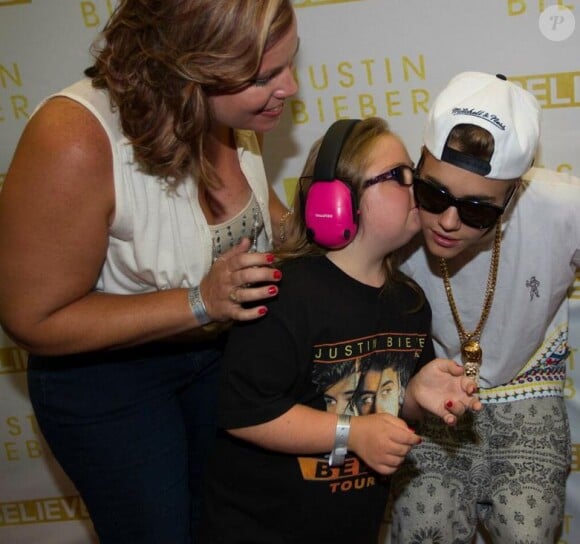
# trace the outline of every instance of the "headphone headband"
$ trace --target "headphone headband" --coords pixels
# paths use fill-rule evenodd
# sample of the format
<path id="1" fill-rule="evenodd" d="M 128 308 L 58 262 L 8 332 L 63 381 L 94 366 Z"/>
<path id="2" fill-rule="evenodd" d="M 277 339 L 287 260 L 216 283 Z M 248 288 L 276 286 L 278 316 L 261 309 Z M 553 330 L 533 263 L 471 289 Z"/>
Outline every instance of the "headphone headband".
<path id="1" fill-rule="evenodd" d="M 345 119 L 334 122 L 327 131 L 322 141 L 314 168 L 313 179 L 317 181 L 332 181 L 337 179 L 336 170 L 343 146 L 355 125 L 360 121 L 357 119 Z"/>

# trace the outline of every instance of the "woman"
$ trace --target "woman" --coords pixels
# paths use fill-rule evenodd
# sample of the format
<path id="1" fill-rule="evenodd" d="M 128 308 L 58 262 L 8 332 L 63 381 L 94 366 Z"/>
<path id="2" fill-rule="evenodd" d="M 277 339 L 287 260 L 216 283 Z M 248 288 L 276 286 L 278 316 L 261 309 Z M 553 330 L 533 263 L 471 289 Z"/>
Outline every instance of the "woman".
<path id="1" fill-rule="evenodd" d="M 26 127 L 11 164 L 0 199 L 0 322 L 13 341 L 31 353 L 29 364 L 29 393 L 41 428 L 53 452 L 82 495 L 102 543 L 191 542 L 199 512 L 198 488 L 204 457 L 214 433 L 214 397 L 223 328 L 232 320 L 250 321 L 267 313 L 262 300 L 276 295 L 280 272 L 272 267 L 271 245 L 277 242 L 278 226 L 286 210 L 266 182 L 257 135 L 277 126 L 286 99 L 298 89 L 291 70 L 298 45 L 295 15 L 289 0 L 244 1 L 230 0 L 122 0 L 104 29 L 86 78 L 44 101 Z"/>

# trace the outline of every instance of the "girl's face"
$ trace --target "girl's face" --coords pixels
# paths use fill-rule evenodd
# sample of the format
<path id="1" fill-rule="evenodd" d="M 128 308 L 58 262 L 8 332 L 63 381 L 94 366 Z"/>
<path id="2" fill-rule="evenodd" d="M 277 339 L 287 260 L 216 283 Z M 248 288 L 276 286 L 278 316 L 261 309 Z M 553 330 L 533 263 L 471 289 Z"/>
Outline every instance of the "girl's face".
<path id="1" fill-rule="evenodd" d="M 297 92 L 297 84 L 293 74 L 293 63 L 298 47 L 296 19 L 292 26 L 285 36 L 265 53 L 262 59 L 258 77 L 248 87 L 237 93 L 211 96 L 208 98 L 212 113 L 213 123 L 213 129 L 218 132 L 224 128 L 245 129 L 260 132 L 266 132 L 277 126 L 283 111 L 285 100 Z"/>
<path id="2" fill-rule="evenodd" d="M 378 252 L 384 255 L 406 244 L 420 229 L 418 210 L 414 200 L 412 188 L 412 173 L 408 168 L 405 174 L 406 186 L 402 186 L 394 180 L 389 180 L 373 184 L 369 188 L 364 189 L 360 201 L 360 218 L 359 231 L 361 236 L 375 244 Z M 397 136 L 391 134 L 381 136 L 376 143 L 370 157 L 369 167 L 365 173 L 365 178 L 370 179 L 390 170 L 403 165 L 411 167 L 412 163 L 406 149 Z"/>

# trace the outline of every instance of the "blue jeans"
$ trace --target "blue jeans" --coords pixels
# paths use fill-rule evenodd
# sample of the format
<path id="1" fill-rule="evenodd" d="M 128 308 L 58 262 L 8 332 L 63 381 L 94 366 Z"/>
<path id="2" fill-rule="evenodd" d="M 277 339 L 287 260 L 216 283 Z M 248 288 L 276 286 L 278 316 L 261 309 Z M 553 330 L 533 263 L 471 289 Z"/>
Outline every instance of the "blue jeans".
<path id="1" fill-rule="evenodd" d="M 173 544 L 193 542 L 200 511 L 201 475 L 207 452 L 213 441 L 216 425 L 216 405 L 218 374 L 222 352 L 220 346 L 174 346 L 157 343 L 123 350 L 58 357 L 30 356 L 28 372 L 29 395 L 41 430 L 53 453 L 82 496 L 102 544 Z"/>

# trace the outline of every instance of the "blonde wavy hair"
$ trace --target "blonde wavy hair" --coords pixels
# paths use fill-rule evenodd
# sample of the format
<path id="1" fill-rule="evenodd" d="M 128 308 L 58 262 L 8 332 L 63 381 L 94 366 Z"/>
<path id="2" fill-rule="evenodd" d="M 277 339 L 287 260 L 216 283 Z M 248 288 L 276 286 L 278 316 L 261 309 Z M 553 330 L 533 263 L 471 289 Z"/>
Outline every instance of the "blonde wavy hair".
<path id="1" fill-rule="evenodd" d="M 371 151 L 378 139 L 386 135 L 396 136 L 390 129 L 386 120 L 378 117 L 369 117 L 356 124 L 350 133 L 342 148 L 336 169 L 337 178 L 350 181 L 358 202 L 361 198 L 371 155 Z M 309 255 L 325 255 L 328 250 L 311 241 L 308 237 L 303 214 L 305 196 L 312 182 L 312 177 L 317 157 L 323 138 L 319 138 L 312 146 L 307 157 L 294 198 L 293 213 L 288 220 L 287 230 L 288 234 L 287 238 L 274 254 L 279 262 Z M 383 288 L 387 288 L 394 282 L 404 283 L 412 288 L 418 295 L 418 304 L 412 311 L 419 309 L 424 301 L 424 295 L 422 289 L 410 278 L 398 269 L 401 257 L 398 250 L 385 256 L 383 263 L 385 274 L 385 283 Z"/>
<path id="2" fill-rule="evenodd" d="M 236 93 L 250 85 L 257 75 L 263 55 L 288 32 L 293 22 L 293 9 L 290 0 L 121 0 L 104 29 L 90 48 L 96 62 L 84 72 L 96 88 L 108 90 L 113 108 L 119 111 L 122 130 L 133 146 L 135 158 L 143 171 L 175 185 L 191 175 L 201 183 L 211 187 L 220 186 L 220 181 L 204 152 L 207 133 L 210 125 L 210 112 L 207 98 L 212 95 Z"/>

